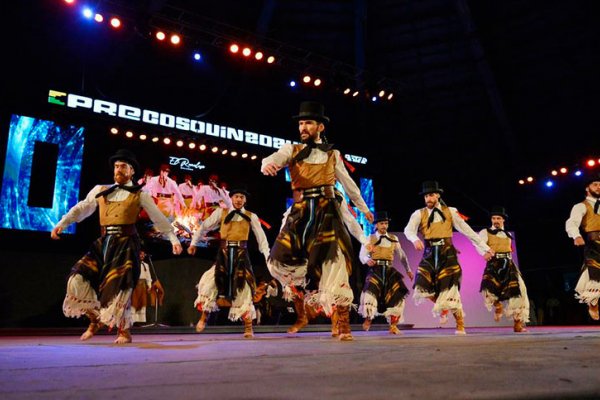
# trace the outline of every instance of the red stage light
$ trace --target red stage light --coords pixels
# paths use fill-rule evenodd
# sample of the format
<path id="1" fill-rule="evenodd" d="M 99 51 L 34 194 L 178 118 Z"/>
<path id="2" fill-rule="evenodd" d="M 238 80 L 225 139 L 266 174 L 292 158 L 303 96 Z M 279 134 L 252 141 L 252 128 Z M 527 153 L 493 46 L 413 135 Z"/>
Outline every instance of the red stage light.
<path id="1" fill-rule="evenodd" d="M 196 146 L 197 145 L 193 142 L 190 142 L 188 145 L 188 146 L 190 149 L 194 149 Z"/>
<path id="2" fill-rule="evenodd" d="M 171 143 L 171 141 L 168 137 L 163 139 L 163 143 L 167 145 Z"/>
<path id="3" fill-rule="evenodd" d="M 242 54 L 246 57 L 250 56 L 252 53 L 251 49 L 247 47 L 242 50 Z"/>
<path id="4" fill-rule="evenodd" d="M 269 56 L 267 59 L 267 63 L 271 64 L 275 62 L 275 57 L 273 56 Z"/>
<path id="5" fill-rule="evenodd" d="M 262 60 L 264 56 L 262 52 L 261 53 L 260 51 L 255 53 L 255 59 L 260 61 L 261 60 Z"/>
<path id="6" fill-rule="evenodd" d="M 311 77 L 309 75 L 305 75 L 302 79 L 304 83 L 309 83 L 311 81 Z"/>
<path id="7" fill-rule="evenodd" d="M 566 174 L 568 171 L 568 169 L 564 167 L 562 167 L 561 169 L 560 167 L 560 171 L 562 174 Z"/>
<path id="8" fill-rule="evenodd" d="M 528 180 L 526 181 L 530 183 L 533 182 L 534 178 L 530 176 L 531 177 L 529 177 L 525 180 Z"/>
<path id="9" fill-rule="evenodd" d="M 199 147 L 199 150 L 202 151 L 206 150 L 207 146 L 205 144 L 201 144 Z"/>
<path id="10" fill-rule="evenodd" d="M 319 86 L 320 86 L 322 82 L 318 77 L 316 80 L 315 78 L 314 85 L 318 87 Z"/>
<path id="11" fill-rule="evenodd" d="M 218 147 L 216 146 L 215 146 L 211 148 L 211 150 L 214 154 L 215 153 L 218 151 Z"/>
<path id="12" fill-rule="evenodd" d="M 126 137 L 131 138 L 134 136 L 133 132 L 129 131 L 128 131 L 125 133 Z"/>
<path id="13" fill-rule="evenodd" d="M 237 151 L 232 151 L 231 154 L 232 157 L 236 157 L 238 155 Z"/>
<path id="14" fill-rule="evenodd" d="M 184 144 L 185 143 L 181 140 L 178 140 L 176 143 L 176 144 L 178 147 L 182 147 Z"/>
<path id="15" fill-rule="evenodd" d="M 75 4 L 75 0 L 65 0 L 63 1 L 69 5 L 71 5 Z"/>
<path id="16" fill-rule="evenodd" d="M 148 137 L 144 134 L 141 134 L 139 137 L 140 140 L 146 140 L 147 138 Z"/>
<path id="17" fill-rule="evenodd" d="M 121 22 L 119 18 L 115 17 L 112 17 L 110 21 L 110 25 L 114 28 L 120 28 L 121 26 Z"/>
<path id="18" fill-rule="evenodd" d="M 103 22 L 104 21 L 104 17 L 100 14 L 96 13 L 94 17 L 94 20 L 99 23 Z"/>
<path id="19" fill-rule="evenodd" d="M 552 170 L 551 173 L 551 175 L 555 176 L 558 175 L 558 171 L 556 170 Z"/>
<path id="20" fill-rule="evenodd" d="M 159 138 L 157 137 L 153 137 L 152 140 L 153 143 L 155 143 L 159 141 Z"/>
<path id="21" fill-rule="evenodd" d="M 118 134 L 119 131 L 118 130 L 116 127 L 114 127 L 110 129 L 110 132 L 113 134 Z"/>
<path id="22" fill-rule="evenodd" d="M 231 44 L 229 48 L 230 52 L 234 53 L 234 54 L 238 52 L 239 50 L 239 46 L 236 44 Z"/>
<path id="23" fill-rule="evenodd" d="M 586 164 L 587 166 L 592 167 L 596 165 L 596 161 L 593 159 L 589 159 Z"/>
<path id="24" fill-rule="evenodd" d="M 179 45 L 181 41 L 181 39 L 179 35 L 175 34 L 173 34 L 170 39 L 171 43 L 175 45 Z"/>
<path id="25" fill-rule="evenodd" d="M 157 31 L 159 32 L 156 32 L 156 37 L 159 41 L 163 41 L 166 37 L 165 33 L 161 31 Z"/>
<path id="26" fill-rule="evenodd" d="M 350 88 L 346 88 L 343 92 L 344 96 L 345 95 L 349 94 L 351 90 Z"/>
<path id="27" fill-rule="evenodd" d="M 525 181 L 522 179 L 517 182 L 521 185 L 525 184 Z"/>

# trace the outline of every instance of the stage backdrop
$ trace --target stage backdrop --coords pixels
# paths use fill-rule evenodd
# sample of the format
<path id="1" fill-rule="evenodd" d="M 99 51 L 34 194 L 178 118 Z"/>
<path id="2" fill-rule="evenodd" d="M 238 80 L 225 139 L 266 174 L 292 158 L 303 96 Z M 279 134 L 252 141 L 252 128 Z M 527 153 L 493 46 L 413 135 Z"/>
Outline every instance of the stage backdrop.
<path id="1" fill-rule="evenodd" d="M 484 305 L 482 297 L 479 291 L 481 280 L 486 263 L 483 257 L 479 255 L 470 241 L 462 234 L 454 232 L 452 241 L 459 252 L 459 262 L 462 268 L 462 277 L 461 294 L 465 315 L 465 323 L 467 328 L 472 327 L 505 326 L 512 326 L 512 321 L 503 318 L 498 324 L 493 319 L 493 315 Z M 438 318 L 433 317 L 432 312 L 433 303 L 429 300 L 416 306 L 412 297 L 413 291 L 411 282 L 409 295 L 407 299 L 405 311 L 405 324 L 414 324 L 414 328 L 429 328 L 440 327 Z M 417 251 L 411 242 L 407 240 L 403 233 L 393 232 L 400 240 L 402 248 L 406 252 L 412 270 L 416 274 L 417 268 L 422 256 L 422 251 Z M 514 261 L 518 266 L 518 261 L 515 246 L 516 240 L 513 240 L 513 251 Z M 395 267 L 405 275 L 404 270 L 399 261 L 395 259 Z M 445 327 L 455 328 L 454 319 L 450 316 L 449 320 Z M 406 276 L 405 281 L 408 286 L 408 280 Z M 515 237 L 514 232 L 510 233 Z"/>

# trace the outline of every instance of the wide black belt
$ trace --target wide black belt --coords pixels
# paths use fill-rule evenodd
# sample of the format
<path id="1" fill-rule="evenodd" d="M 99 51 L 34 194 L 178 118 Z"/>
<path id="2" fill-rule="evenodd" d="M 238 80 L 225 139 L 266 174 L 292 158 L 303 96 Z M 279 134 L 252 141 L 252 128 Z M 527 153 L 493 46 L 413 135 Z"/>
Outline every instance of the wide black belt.
<path id="1" fill-rule="evenodd" d="M 591 231 L 593 232 L 588 232 L 586 233 L 587 237 L 588 240 L 593 241 L 599 241 L 600 239 L 600 231 Z"/>
<path id="2" fill-rule="evenodd" d="M 379 259 L 374 259 L 376 260 L 372 260 L 377 264 L 375 265 L 382 266 L 391 266 L 392 264 L 393 263 L 389 260 Z"/>
<path id="3" fill-rule="evenodd" d="M 109 225 L 101 226 L 101 236 L 111 235 L 124 236 L 129 236 L 137 234 L 137 230 L 136 229 L 135 224 L 128 224 L 124 225 Z"/>
<path id="4" fill-rule="evenodd" d="M 225 240 L 221 240 L 220 243 L 221 248 L 234 247 L 247 248 L 247 241 L 235 241 Z"/>
<path id="5" fill-rule="evenodd" d="M 183 195 L 181 196 L 185 199 L 189 199 L 194 197 L 191 195 Z"/>
<path id="6" fill-rule="evenodd" d="M 450 238 L 439 238 L 437 239 L 426 239 L 425 242 L 426 246 L 431 247 L 448 245 L 452 245 L 452 239 Z"/>
<path id="7" fill-rule="evenodd" d="M 512 259 L 512 253 L 510 252 L 496 252 L 494 256 L 495 258 L 500 259 Z"/>
<path id="8" fill-rule="evenodd" d="M 169 194 L 159 193 L 156 195 L 158 198 L 169 198 L 173 197 L 173 194 Z"/>
<path id="9" fill-rule="evenodd" d="M 207 202 L 206 201 L 205 206 L 218 206 L 221 204 L 218 202 Z"/>
<path id="10" fill-rule="evenodd" d="M 295 189 L 293 192 L 293 198 L 295 202 L 299 202 L 306 198 L 311 198 L 324 197 L 328 199 L 332 199 L 335 198 L 335 187 L 331 185 L 326 185 L 322 186 L 305 189 Z"/>

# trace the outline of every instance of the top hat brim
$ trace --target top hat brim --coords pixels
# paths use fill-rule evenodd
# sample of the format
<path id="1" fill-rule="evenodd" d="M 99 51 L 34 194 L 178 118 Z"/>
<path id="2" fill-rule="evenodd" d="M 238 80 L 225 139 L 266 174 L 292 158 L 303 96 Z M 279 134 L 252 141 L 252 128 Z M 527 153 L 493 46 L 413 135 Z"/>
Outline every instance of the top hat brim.
<path id="1" fill-rule="evenodd" d="M 314 120 L 318 122 L 329 123 L 330 121 L 329 117 L 322 115 L 307 113 L 303 114 L 301 114 L 293 116 L 292 115 L 292 119 L 296 121 L 301 120 Z"/>
<path id="2" fill-rule="evenodd" d="M 375 224 L 379 222 L 387 221 L 387 222 L 391 221 L 391 218 L 380 218 L 378 219 L 374 219 L 374 222 Z"/>
<path id="3" fill-rule="evenodd" d="M 237 193 L 245 195 L 246 197 L 250 197 L 250 193 L 247 191 L 243 189 L 234 189 L 229 191 L 229 196 L 231 197 Z"/>
<path id="4" fill-rule="evenodd" d="M 422 190 L 419 194 L 420 195 L 424 195 L 432 193 L 436 193 L 443 194 L 444 192 L 444 190 L 440 188 L 436 189 L 426 190 Z"/>
<path id="5" fill-rule="evenodd" d="M 134 171 L 136 172 L 140 171 L 140 166 L 136 159 L 130 157 L 118 155 L 119 154 L 115 155 L 114 155 L 109 158 L 109 165 L 114 168 L 114 163 L 117 161 L 122 161 L 126 162 L 133 167 Z"/>
<path id="6" fill-rule="evenodd" d="M 488 215 L 490 215 L 490 217 L 495 216 L 500 216 L 505 219 L 508 219 L 508 215 L 504 213 L 496 212 L 492 212 Z"/>

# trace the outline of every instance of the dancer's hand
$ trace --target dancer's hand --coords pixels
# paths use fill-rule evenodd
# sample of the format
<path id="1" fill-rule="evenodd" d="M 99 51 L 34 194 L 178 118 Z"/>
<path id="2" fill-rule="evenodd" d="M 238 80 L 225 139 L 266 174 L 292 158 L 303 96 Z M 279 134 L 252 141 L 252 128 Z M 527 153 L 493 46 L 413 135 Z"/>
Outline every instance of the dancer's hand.
<path id="1" fill-rule="evenodd" d="M 424 250 L 424 246 L 421 240 L 417 239 L 413 244 L 416 250 L 420 251 Z"/>
<path id="2" fill-rule="evenodd" d="M 578 237 L 574 239 L 574 245 L 577 246 L 584 246 L 585 244 L 585 243 L 584 239 L 580 236 L 578 236 Z"/>
<path id="3" fill-rule="evenodd" d="M 51 238 L 54 240 L 59 240 L 60 238 L 60 236 L 59 236 L 62 232 L 63 228 L 58 226 L 57 226 L 53 228 L 51 232 Z"/>
<path id="4" fill-rule="evenodd" d="M 181 244 L 179 243 L 175 244 L 173 244 L 172 249 L 173 254 L 178 255 L 182 252 L 183 249 Z"/>
<path id="5" fill-rule="evenodd" d="M 277 172 L 282 168 L 273 163 L 268 163 L 270 164 L 266 164 L 263 168 L 262 171 L 264 175 L 275 176 L 277 175 Z"/>

